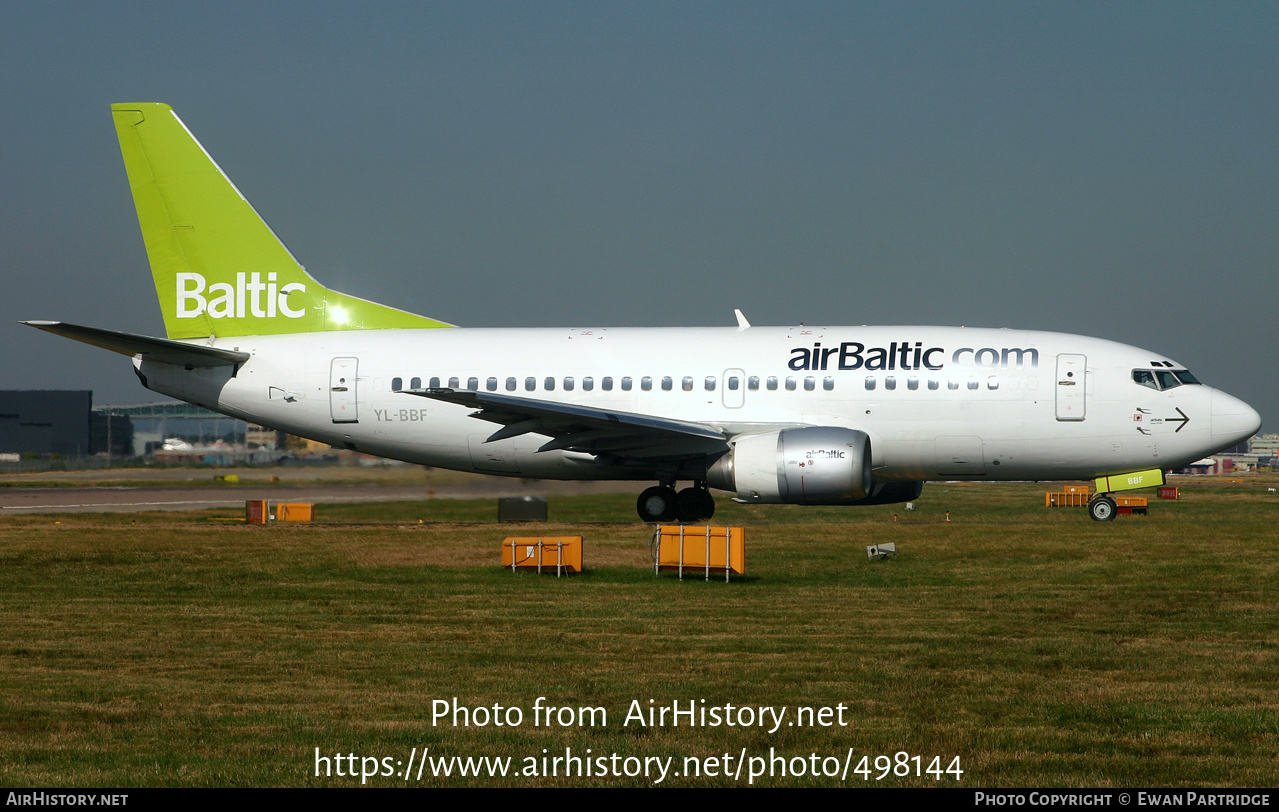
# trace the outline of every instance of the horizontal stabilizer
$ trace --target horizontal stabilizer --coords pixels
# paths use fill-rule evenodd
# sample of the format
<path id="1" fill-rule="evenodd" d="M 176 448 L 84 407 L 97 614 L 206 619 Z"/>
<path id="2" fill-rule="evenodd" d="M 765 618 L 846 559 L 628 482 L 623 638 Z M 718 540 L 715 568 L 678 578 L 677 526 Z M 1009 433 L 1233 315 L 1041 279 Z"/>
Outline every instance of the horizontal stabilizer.
<path id="1" fill-rule="evenodd" d="M 129 356 L 141 355 L 158 362 L 190 367 L 206 367 L 233 366 L 248 361 L 249 353 L 133 334 L 54 321 L 23 321 L 21 323 L 62 336 Z"/>

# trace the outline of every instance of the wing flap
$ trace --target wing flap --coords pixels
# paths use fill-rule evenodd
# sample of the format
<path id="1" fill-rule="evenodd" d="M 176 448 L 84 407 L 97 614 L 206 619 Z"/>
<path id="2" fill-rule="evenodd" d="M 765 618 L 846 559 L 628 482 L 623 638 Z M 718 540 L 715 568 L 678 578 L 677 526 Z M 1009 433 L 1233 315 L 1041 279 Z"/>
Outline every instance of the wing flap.
<path id="1" fill-rule="evenodd" d="M 727 437 L 723 431 L 704 424 L 586 406 L 526 398 L 495 393 L 446 388 L 402 390 L 404 394 L 409 394 L 478 409 L 470 416 L 502 425 L 486 442 L 490 442 L 530 433 L 552 437 L 539 451 L 559 449 L 640 459 L 675 459 L 721 453 L 728 449 Z"/>

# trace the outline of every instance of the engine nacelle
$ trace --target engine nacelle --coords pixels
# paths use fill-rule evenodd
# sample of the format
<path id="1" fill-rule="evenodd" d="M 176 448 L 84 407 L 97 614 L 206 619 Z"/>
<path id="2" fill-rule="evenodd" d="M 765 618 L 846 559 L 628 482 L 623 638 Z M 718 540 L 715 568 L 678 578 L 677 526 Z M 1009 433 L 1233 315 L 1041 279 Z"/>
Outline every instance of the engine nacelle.
<path id="1" fill-rule="evenodd" d="M 820 504 L 855 504 L 867 498 L 872 492 L 870 439 L 865 432 L 844 428 L 818 426 L 788 429 L 737 438 L 730 452 L 717 460 L 707 472 L 708 484 L 713 487 L 736 492 L 739 500 L 755 503 Z"/>
<path id="2" fill-rule="evenodd" d="M 920 497 L 924 483 L 920 481 L 876 481 L 874 487 L 867 498 L 858 503 L 862 505 L 872 505 L 895 504 L 914 501 Z"/>

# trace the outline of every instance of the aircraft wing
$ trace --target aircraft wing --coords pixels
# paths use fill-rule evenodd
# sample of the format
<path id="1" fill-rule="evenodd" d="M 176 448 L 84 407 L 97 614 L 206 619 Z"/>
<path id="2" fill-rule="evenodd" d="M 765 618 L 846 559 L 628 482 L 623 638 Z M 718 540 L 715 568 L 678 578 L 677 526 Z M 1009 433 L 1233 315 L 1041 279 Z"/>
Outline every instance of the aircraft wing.
<path id="1" fill-rule="evenodd" d="M 23 324 L 129 356 L 142 355 L 159 362 L 188 367 L 203 367 L 232 366 L 243 363 L 251 357 L 248 353 L 146 336 L 52 321 L 24 321 Z"/>
<path id="2" fill-rule="evenodd" d="M 728 450 L 727 435 L 721 430 L 699 423 L 494 393 L 445 388 L 403 390 L 403 394 L 410 394 L 479 409 L 470 416 L 503 425 L 485 441 L 490 442 L 530 433 L 540 434 L 553 438 L 537 450 L 542 451 L 561 449 L 642 459 L 673 459 L 719 453 Z"/>

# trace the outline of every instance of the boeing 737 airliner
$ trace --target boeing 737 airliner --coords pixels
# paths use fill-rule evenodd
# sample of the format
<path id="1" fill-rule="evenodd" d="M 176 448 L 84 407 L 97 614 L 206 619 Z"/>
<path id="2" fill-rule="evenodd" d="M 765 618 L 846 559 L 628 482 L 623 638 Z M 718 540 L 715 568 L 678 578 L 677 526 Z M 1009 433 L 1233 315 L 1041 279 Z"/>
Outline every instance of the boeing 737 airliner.
<path id="1" fill-rule="evenodd" d="M 1183 364 L 1154 352 L 1105 340 L 1049 332 L 931 327 L 754 327 L 738 312 L 736 327 L 672 329 L 465 329 L 325 289 L 303 269 L 168 106 L 149 103 L 113 105 L 112 111 L 168 336 L 157 338 L 55 322 L 26 322 L 33 326 L 130 356 L 145 387 L 219 412 L 345 448 L 424 465 L 524 478 L 654 480 L 637 500 L 643 521 L 702 521 L 715 512 L 709 488 L 726 490 L 743 502 L 850 505 L 901 502 L 917 498 L 926 480 L 1049 480 L 1101 478 L 1089 511 L 1096 520 L 1113 517 L 1116 505 L 1106 492 L 1162 482 L 1161 470 L 1188 464 L 1256 433 L 1260 416 L 1244 402 L 1200 383 Z"/>

